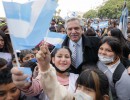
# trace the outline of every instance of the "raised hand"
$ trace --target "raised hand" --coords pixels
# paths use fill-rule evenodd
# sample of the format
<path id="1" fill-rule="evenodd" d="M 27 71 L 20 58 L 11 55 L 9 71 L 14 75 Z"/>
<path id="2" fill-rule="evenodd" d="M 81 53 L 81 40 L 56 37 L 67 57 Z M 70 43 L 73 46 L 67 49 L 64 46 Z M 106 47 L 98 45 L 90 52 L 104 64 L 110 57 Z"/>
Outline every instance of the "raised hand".
<path id="1" fill-rule="evenodd" d="M 17 68 L 19 67 L 13 67 L 11 70 L 13 83 L 20 89 L 23 89 L 31 86 L 31 82 L 27 82 L 26 79 L 28 76 L 29 75 L 22 74 L 24 73 Z"/>
<path id="2" fill-rule="evenodd" d="M 38 68 L 43 72 L 49 69 L 50 65 L 51 58 L 49 50 L 46 44 L 44 44 L 44 45 L 40 47 L 40 52 L 39 50 L 37 54 L 36 55 L 36 56 L 38 63 Z"/>

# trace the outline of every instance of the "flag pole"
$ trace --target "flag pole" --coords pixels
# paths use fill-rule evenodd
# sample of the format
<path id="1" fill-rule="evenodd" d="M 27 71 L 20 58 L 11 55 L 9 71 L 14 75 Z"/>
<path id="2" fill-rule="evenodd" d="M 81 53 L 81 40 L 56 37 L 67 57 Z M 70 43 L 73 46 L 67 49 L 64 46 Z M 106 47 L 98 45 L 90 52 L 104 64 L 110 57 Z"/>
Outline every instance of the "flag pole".
<path id="1" fill-rule="evenodd" d="M 14 52 L 14 54 L 16 61 L 18 67 L 20 67 L 19 60 L 18 62 L 18 58 L 15 48 L 14 50 L 14 46 L 11 38 L 12 47 Z M 13 0 L 10 1 L 13 2 Z M 14 67 L 14 66 L 13 65 L 13 67 Z"/>
<path id="2" fill-rule="evenodd" d="M 124 0 L 124 3 L 123 10 L 126 6 L 126 0 Z"/>
<path id="3" fill-rule="evenodd" d="M 46 43 L 47 40 L 48 35 L 49 31 L 49 28 L 46 33 L 44 42 L 46 42 L 44 43 L 46 46 L 47 42 Z M 54 47 L 54 48 L 51 52 L 50 54 L 52 54 L 52 53 L 55 49 L 57 47 Z"/>
<path id="4" fill-rule="evenodd" d="M 14 53 L 17 65 L 19 66 L 17 67 L 20 67 L 19 60 L 18 62 L 18 57 L 15 49 L 14 52 Z"/>
<path id="5" fill-rule="evenodd" d="M 49 29 L 48 29 L 45 36 L 45 41 L 44 41 L 46 45 L 47 41 L 46 43 L 49 31 Z"/>
<path id="6" fill-rule="evenodd" d="M 56 47 L 54 47 L 54 48 L 51 52 L 50 54 L 52 54 Z"/>

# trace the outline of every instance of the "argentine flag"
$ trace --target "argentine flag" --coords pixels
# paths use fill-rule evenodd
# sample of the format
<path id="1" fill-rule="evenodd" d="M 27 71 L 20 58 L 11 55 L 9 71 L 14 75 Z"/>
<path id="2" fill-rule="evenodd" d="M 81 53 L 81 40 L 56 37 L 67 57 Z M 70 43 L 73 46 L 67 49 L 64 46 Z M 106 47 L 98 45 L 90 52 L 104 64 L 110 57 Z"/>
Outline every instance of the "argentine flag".
<path id="1" fill-rule="evenodd" d="M 102 21 L 104 22 L 94 23 L 94 21 L 91 25 L 92 28 L 93 26 L 94 30 L 96 30 L 98 29 L 98 27 L 104 29 L 102 28 L 107 28 L 108 26 L 108 21 Z"/>
<path id="2" fill-rule="evenodd" d="M 128 20 L 128 9 L 129 8 L 125 7 L 122 12 L 122 14 L 120 18 L 119 28 L 122 32 L 122 33 L 127 40 L 127 34 L 128 36 L 127 32 L 127 28 Z"/>
<path id="3" fill-rule="evenodd" d="M 109 24 L 108 25 L 108 21 L 104 21 L 99 23 L 99 28 L 103 28 L 101 29 L 106 28 L 107 28 Z"/>
<path id="4" fill-rule="evenodd" d="M 46 35 L 47 31 L 49 28 L 52 17 L 55 10 L 58 5 L 56 1 L 57 0 L 28 0 L 27 2 L 21 3 L 11 2 L 3 1 L 3 3 L 7 20 L 7 22 L 11 38 L 14 49 L 15 50 L 31 49 L 35 47 L 39 42 L 43 40 Z M 18 1 L 20 0 L 16 0 Z"/>
<path id="5" fill-rule="evenodd" d="M 55 48 L 61 48 L 62 44 L 65 39 L 67 35 L 65 34 L 53 32 L 49 32 L 47 37 L 44 37 L 44 41 L 46 41 L 46 42 L 51 44 L 55 46 Z"/>

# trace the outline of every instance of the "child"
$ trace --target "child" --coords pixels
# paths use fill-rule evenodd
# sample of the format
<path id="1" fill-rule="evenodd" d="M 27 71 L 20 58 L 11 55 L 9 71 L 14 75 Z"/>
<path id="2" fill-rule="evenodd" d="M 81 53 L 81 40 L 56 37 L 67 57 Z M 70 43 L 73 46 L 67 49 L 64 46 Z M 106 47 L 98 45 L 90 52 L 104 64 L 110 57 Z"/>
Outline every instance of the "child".
<path id="1" fill-rule="evenodd" d="M 40 50 L 36 56 L 38 61 L 38 66 L 40 70 L 39 75 L 41 75 L 40 80 L 42 87 L 47 95 L 48 95 L 49 99 L 50 100 L 109 100 L 108 92 L 109 90 L 109 86 L 107 77 L 100 71 L 95 69 L 96 70 L 87 70 L 82 73 L 81 74 L 77 80 L 76 85 L 77 83 L 77 87 L 76 92 L 75 94 L 69 92 L 64 86 L 60 85 L 56 77 L 56 72 L 54 68 L 49 64 L 50 60 L 50 53 L 46 45 L 45 45 L 41 47 Z"/>
<path id="2" fill-rule="evenodd" d="M 52 54 L 52 59 L 53 67 L 57 68 L 56 69 L 56 78 L 58 79 L 59 83 L 65 87 L 72 93 L 74 93 L 75 89 L 75 83 L 78 77 L 78 74 L 69 73 L 69 69 L 71 65 L 71 51 L 66 47 L 62 47 L 64 48 L 57 49 L 56 48 Z M 14 82 L 17 86 L 19 88 L 23 91 L 28 95 L 36 95 L 42 92 L 42 88 L 44 92 L 44 90 L 41 86 L 40 79 L 40 75 L 37 76 L 36 79 L 32 79 L 32 83 L 25 82 L 25 80 L 27 76 L 25 76 L 22 72 L 21 74 L 21 70 L 20 72 L 17 67 L 16 67 L 12 69 L 13 79 Z M 51 58 L 50 56 L 49 63 L 51 59 Z M 41 53 L 41 51 L 38 52 Z M 20 79 L 19 80 L 19 81 L 16 80 Z M 20 78 L 21 77 L 23 78 Z"/>
<path id="3" fill-rule="evenodd" d="M 21 64 L 30 60 L 34 60 L 36 63 L 35 54 L 33 54 L 32 50 L 21 50 L 20 54 L 19 55 L 21 62 Z"/>
<path id="4" fill-rule="evenodd" d="M 20 91 L 15 85 L 12 80 L 12 74 L 11 74 L 9 69 L 7 68 L 5 68 L 1 70 L 0 73 L 0 100 L 21 100 L 20 97 Z"/>

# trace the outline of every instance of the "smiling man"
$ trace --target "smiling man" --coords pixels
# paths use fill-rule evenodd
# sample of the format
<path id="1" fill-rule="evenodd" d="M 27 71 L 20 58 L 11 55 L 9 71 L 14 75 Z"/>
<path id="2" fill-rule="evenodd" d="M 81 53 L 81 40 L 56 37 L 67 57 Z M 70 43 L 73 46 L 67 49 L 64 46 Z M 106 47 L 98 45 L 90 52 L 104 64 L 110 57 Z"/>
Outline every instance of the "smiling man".
<path id="1" fill-rule="evenodd" d="M 68 46 L 72 52 L 72 61 L 71 72 L 76 73 L 81 73 L 82 69 L 82 65 L 85 64 L 96 64 L 96 63 L 98 59 L 97 53 L 98 49 L 98 45 L 99 39 L 95 37 L 85 37 L 83 33 L 84 33 L 82 25 L 82 21 L 80 19 L 76 18 L 71 18 L 67 20 L 65 24 L 66 31 L 68 36 L 64 41 L 62 45 L 64 46 Z"/>

